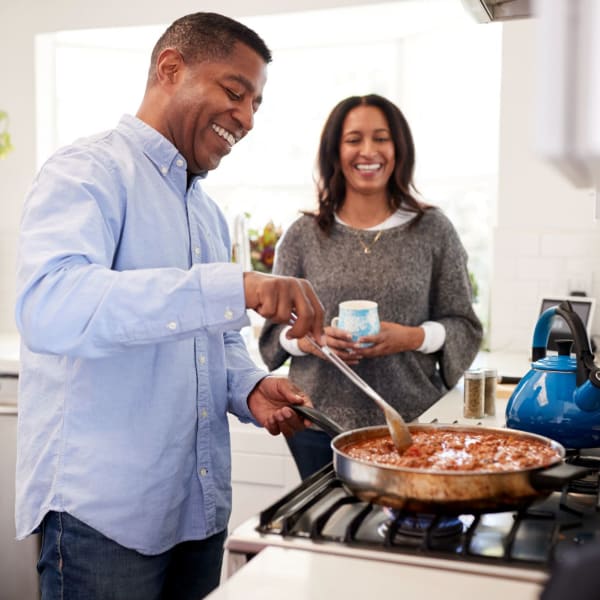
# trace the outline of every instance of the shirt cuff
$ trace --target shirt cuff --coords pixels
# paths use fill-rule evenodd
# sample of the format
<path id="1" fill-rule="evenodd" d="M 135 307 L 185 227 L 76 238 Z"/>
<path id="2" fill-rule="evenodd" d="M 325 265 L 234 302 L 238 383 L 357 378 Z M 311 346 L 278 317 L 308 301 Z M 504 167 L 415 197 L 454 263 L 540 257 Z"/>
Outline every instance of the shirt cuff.
<path id="1" fill-rule="evenodd" d="M 445 342 L 446 332 L 444 325 L 438 322 L 432 321 L 426 321 L 420 325 L 424 331 L 424 339 L 422 345 L 416 350 L 425 354 L 431 354 L 441 349 Z"/>
<path id="2" fill-rule="evenodd" d="M 295 337 L 291 339 L 286 337 L 286 333 L 291 329 L 291 326 L 287 326 L 282 329 L 280 333 L 279 340 L 280 344 L 285 351 L 289 354 L 293 356 L 306 356 L 308 353 L 302 351 L 299 347 L 298 341 Z"/>

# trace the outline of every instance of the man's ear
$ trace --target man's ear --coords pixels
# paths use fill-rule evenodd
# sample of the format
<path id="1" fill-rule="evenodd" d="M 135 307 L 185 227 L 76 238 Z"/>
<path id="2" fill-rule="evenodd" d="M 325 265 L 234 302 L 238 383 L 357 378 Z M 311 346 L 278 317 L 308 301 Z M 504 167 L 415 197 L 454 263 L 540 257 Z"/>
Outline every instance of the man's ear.
<path id="1" fill-rule="evenodd" d="M 168 84 L 174 84 L 180 79 L 184 66 L 183 58 L 180 52 L 174 48 L 165 48 L 159 55 L 156 64 L 156 76 L 159 83 L 163 85 Z"/>

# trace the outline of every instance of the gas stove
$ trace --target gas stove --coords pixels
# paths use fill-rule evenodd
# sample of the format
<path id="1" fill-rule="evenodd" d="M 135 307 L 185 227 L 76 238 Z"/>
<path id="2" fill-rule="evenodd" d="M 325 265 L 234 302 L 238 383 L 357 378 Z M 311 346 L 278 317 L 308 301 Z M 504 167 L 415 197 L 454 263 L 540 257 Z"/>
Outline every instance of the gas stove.
<path id="1" fill-rule="evenodd" d="M 226 574 L 231 575 L 255 555 L 268 546 L 300 549 L 329 554 L 467 573 L 480 574 L 542 584 L 547 580 L 550 570 L 573 548 L 600 541 L 600 451 L 569 452 L 565 461 L 589 468 L 585 477 L 571 482 L 543 499 L 517 511 L 451 515 L 403 514 L 384 507 L 357 499 L 336 476 L 332 465 L 328 465 L 253 518 L 239 526 L 227 539 Z"/>

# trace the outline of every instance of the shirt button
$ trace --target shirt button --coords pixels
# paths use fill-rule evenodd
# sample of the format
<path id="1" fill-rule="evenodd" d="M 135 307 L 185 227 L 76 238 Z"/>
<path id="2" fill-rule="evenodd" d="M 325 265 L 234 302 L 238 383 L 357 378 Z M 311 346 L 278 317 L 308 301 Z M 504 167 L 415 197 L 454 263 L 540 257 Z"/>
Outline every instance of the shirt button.
<path id="1" fill-rule="evenodd" d="M 208 471 L 207 470 L 206 468 L 201 468 L 199 471 L 200 476 L 206 476 Z"/>
<path id="2" fill-rule="evenodd" d="M 182 167 L 184 165 L 184 161 L 182 159 L 178 159 L 176 160 L 176 164 L 178 167 Z"/>
<path id="3" fill-rule="evenodd" d="M 178 327 L 177 326 L 176 322 L 172 321 L 167 324 L 168 329 L 173 330 L 174 330 Z"/>
<path id="4" fill-rule="evenodd" d="M 225 319 L 228 320 L 232 320 L 234 316 L 234 314 L 232 310 L 228 308 L 228 309 L 225 310 L 224 315 Z"/>
<path id="5" fill-rule="evenodd" d="M 198 256 L 201 254 L 201 251 L 199 247 L 195 247 L 194 250 L 195 255 Z"/>
<path id="6" fill-rule="evenodd" d="M 206 360 L 206 358 L 204 354 L 200 354 L 199 359 L 198 359 L 200 364 L 203 365 L 205 364 Z"/>
<path id="7" fill-rule="evenodd" d="M 205 418 L 209 415 L 208 414 L 206 410 L 207 409 L 202 409 L 201 414 L 202 417 Z"/>
<path id="8" fill-rule="evenodd" d="M 160 168 L 162 174 L 165 175 L 168 173 L 168 167 L 164 166 L 162 166 L 161 169 Z"/>

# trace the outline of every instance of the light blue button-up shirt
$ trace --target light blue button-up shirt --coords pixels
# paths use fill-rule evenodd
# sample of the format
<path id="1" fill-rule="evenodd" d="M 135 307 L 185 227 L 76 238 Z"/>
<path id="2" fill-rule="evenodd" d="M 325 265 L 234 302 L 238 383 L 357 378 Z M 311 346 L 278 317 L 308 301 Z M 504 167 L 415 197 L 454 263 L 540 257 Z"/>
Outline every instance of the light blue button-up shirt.
<path id="1" fill-rule="evenodd" d="M 246 421 L 253 420 L 247 406 L 247 396 L 265 373 L 252 363 L 238 329 L 247 323 L 241 269 L 230 261 L 230 238 L 222 212 L 202 190 L 199 176 L 187 183 L 186 160 L 168 140 L 141 121 L 126 114 L 114 130 L 78 142 L 57 152 L 40 170 L 25 203 L 19 247 L 16 318 L 22 340 L 19 403 L 16 520 L 18 539 L 36 530 L 47 510 L 65 511 L 123 545 L 148 554 L 159 553 L 184 540 L 204 538 L 226 528 L 231 509 L 231 463 L 227 411 Z"/>

